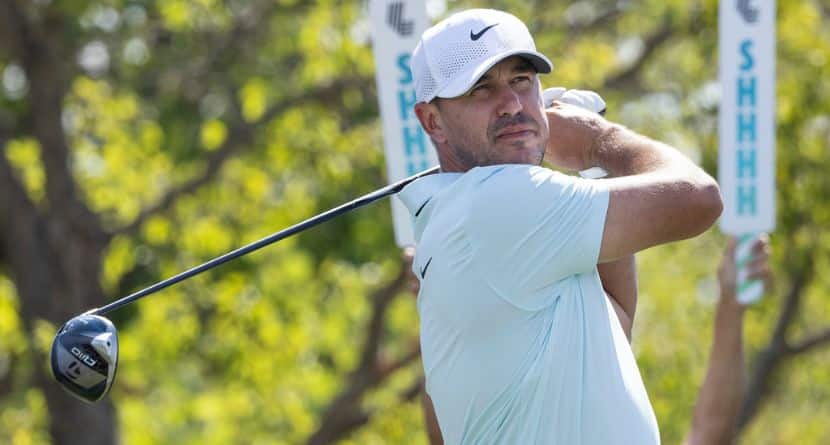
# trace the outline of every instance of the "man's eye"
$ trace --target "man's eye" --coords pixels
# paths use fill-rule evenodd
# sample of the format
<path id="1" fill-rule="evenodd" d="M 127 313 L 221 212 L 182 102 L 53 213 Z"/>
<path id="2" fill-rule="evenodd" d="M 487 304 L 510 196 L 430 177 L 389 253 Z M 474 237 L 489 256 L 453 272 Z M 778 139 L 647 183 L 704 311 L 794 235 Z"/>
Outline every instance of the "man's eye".
<path id="1" fill-rule="evenodd" d="M 482 85 L 477 85 L 472 88 L 469 93 L 471 95 L 476 94 L 480 94 L 486 91 L 488 87 L 487 86 L 486 84 L 480 84 Z"/>
<path id="2" fill-rule="evenodd" d="M 513 83 L 519 83 L 528 82 L 531 80 L 529 76 L 517 76 L 517 77 L 513 79 Z"/>

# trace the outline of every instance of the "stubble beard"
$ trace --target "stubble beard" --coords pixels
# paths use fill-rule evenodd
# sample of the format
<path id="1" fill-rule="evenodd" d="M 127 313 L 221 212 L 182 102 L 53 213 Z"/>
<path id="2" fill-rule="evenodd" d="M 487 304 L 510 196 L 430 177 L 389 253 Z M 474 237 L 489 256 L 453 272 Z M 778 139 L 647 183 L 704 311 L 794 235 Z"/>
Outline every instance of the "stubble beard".
<path id="1" fill-rule="evenodd" d="M 487 134 L 487 138 L 490 143 L 490 151 L 497 151 L 497 154 L 507 155 L 507 150 L 498 148 L 497 137 L 498 132 L 504 128 L 516 125 L 522 125 L 531 127 L 538 137 L 543 126 L 541 123 L 524 113 L 520 113 L 514 116 L 503 117 L 494 122 L 488 129 Z M 507 146 L 511 149 L 522 154 L 521 160 L 511 156 L 501 163 L 522 163 L 536 165 L 540 165 L 544 156 L 544 149 L 537 146 L 528 145 L 528 142 L 522 140 L 507 143 Z M 535 156 L 538 151 L 539 155 Z"/>
<path id="2" fill-rule="evenodd" d="M 468 145 L 451 144 L 450 146 L 457 160 L 470 169 L 477 166 L 485 166 L 503 164 L 520 164 L 541 165 L 544 158 L 544 150 L 540 148 L 528 147 L 524 141 L 517 141 L 508 145 L 509 149 L 502 145 L 501 146 L 489 140 L 485 149 L 471 150 Z M 513 150 L 526 152 L 534 154 L 534 156 L 526 155 L 520 159 L 514 156 L 507 155 L 507 150 Z"/>
<path id="3" fill-rule="evenodd" d="M 512 125 L 529 125 L 539 136 L 541 131 L 546 130 L 546 126 L 527 115 L 521 113 L 514 116 L 500 118 L 488 127 L 484 139 L 476 141 L 472 134 L 456 134 L 456 141 L 448 141 L 448 145 L 456 159 L 468 169 L 478 166 L 484 166 L 502 164 L 518 164 L 541 165 L 544 159 L 544 148 L 548 138 L 542 137 L 538 144 L 542 146 L 529 146 L 526 141 L 521 140 L 504 144 L 498 144 L 496 136 L 499 130 Z M 513 150 L 520 152 L 527 152 L 520 159 L 508 151 Z"/>

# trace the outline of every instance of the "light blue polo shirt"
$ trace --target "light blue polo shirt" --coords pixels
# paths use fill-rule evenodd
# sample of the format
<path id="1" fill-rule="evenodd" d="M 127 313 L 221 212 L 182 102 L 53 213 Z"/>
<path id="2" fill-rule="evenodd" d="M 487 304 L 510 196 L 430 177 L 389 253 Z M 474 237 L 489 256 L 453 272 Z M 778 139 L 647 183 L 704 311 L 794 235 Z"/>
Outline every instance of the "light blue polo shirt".
<path id="1" fill-rule="evenodd" d="M 475 168 L 463 174 L 441 173 L 424 177 L 407 186 L 399 195 L 413 216 L 417 246 L 413 269 L 421 281 L 418 303 L 422 352 L 427 392 L 431 397 L 446 444 L 659 445 L 658 426 L 629 343 L 604 292 L 596 268 L 610 194 L 599 181 L 570 177 L 542 167 L 526 165 L 500 165 Z"/>

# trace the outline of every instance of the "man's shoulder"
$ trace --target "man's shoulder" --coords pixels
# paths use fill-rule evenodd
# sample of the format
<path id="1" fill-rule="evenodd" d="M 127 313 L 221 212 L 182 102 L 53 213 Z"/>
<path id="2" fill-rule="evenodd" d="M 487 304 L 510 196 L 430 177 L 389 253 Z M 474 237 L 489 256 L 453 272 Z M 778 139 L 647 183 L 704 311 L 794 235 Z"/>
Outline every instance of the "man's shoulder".
<path id="1" fill-rule="evenodd" d="M 469 187 L 490 192 L 506 192 L 509 196 L 510 192 L 520 192 L 538 188 L 541 185 L 558 185 L 565 186 L 581 179 L 569 176 L 542 166 L 526 164 L 501 164 L 488 166 L 476 167 L 464 174 L 465 182 Z"/>
<path id="2" fill-rule="evenodd" d="M 527 164 L 493 164 L 495 165 L 479 166 L 475 167 L 467 171 L 465 175 L 484 179 L 504 177 L 519 176 L 553 175 L 558 173 L 548 168 L 539 165 Z"/>
<path id="3" fill-rule="evenodd" d="M 506 164 L 497 166 L 478 167 L 469 171 L 463 185 L 452 196 L 461 202 L 470 216 L 468 220 L 475 224 L 494 224 L 503 223 L 518 228 L 517 221 L 521 220 L 528 224 L 533 224 L 555 215 L 562 220 L 590 209 L 599 209 L 603 201 L 607 203 L 607 193 L 602 193 L 603 187 L 595 180 L 590 180 L 568 175 L 544 167 L 532 165 Z"/>

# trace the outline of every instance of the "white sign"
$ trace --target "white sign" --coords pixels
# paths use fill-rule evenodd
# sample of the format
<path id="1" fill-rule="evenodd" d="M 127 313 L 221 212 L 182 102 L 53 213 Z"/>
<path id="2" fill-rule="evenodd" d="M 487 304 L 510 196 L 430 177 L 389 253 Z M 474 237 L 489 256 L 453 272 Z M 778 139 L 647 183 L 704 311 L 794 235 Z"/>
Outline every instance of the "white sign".
<path id="1" fill-rule="evenodd" d="M 752 261 L 751 247 L 759 233 L 773 231 L 775 223 L 775 0 L 721 0 L 719 4 L 719 30 L 720 80 L 722 91 L 719 120 L 719 181 L 724 202 L 724 210 L 719 224 L 723 232 L 739 237 L 735 259 L 738 273 L 736 295 L 738 300 L 745 304 L 757 300 L 763 293 L 762 282 L 747 280 L 747 266 Z"/>
<path id="2" fill-rule="evenodd" d="M 720 222 L 721 229 L 728 234 L 738 235 L 771 231 L 775 225 L 775 0 L 721 0 L 719 15 L 720 82 L 722 89 L 719 122 L 719 181 L 724 202 L 724 209 Z"/>
<path id="3" fill-rule="evenodd" d="M 376 68 L 376 79 L 383 130 L 388 180 L 394 182 L 420 172 L 438 164 L 437 156 L 428 136 L 423 130 L 414 112 L 415 99 L 414 80 L 409 67 L 411 53 L 417 44 L 423 31 L 430 26 L 424 0 L 412 1 L 370 0 L 369 9 L 372 26 L 372 37 Z M 391 199 L 396 242 L 401 247 L 415 244 L 410 214 L 398 198 Z"/>

